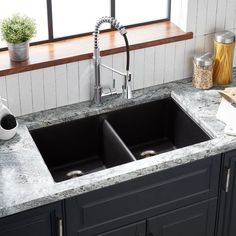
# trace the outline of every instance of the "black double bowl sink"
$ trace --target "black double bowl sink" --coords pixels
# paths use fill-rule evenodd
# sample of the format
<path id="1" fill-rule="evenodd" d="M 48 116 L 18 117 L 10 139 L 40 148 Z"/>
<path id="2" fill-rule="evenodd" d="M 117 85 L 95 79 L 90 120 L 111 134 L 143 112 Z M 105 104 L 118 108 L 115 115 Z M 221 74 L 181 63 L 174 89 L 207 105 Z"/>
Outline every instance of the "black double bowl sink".
<path id="1" fill-rule="evenodd" d="M 145 158 L 165 152 L 191 145 L 209 140 L 210 138 L 179 106 L 173 99 L 165 99 L 131 107 L 104 114 L 89 117 L 31 131 L 31 134 L 37 146 L 55 181 L 58 182 L 77 177 L 108 168 Z"/>

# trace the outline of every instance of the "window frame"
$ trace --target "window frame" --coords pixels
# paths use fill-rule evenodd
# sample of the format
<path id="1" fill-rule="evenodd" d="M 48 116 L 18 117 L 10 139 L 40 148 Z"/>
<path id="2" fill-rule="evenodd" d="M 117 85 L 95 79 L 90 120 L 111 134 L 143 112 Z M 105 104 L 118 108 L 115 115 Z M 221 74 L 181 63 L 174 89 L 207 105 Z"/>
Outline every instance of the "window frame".
<path id="1" fill-rule="evenodd" d="M 88 32 L 80 34 L 70 35 L 62 37 L 56 38 L 54 38 L 53 33 L 53 21 L 52 4 L 52 0 L 46 0 L 47 4 L 46 3 L 47 9 L 48 31 L 48 39 L 46 40 L 30 43 L 30 45 L 39 45 L 45 43 L 55 42 L 64 40 L 76 38 L 91 35 L 92 33 L 93 32 Z M 154 23 L 162 22 L 170 20 L 171 16 L 171 4 L 172 0 L 168 0 L 168 11 L 167 18 L 158 20 L 143 22 L 135 24 L 129 25 L 125 25 L 126 28 L 130 28 L 139 26 L 146 25 Z M 116 17 L 115 12 L 115 1 L 117 0 L 110 0 L 111 4 L 110 15 L 115 18 Z M 110 32 L 116 30 L 111 27 L 111 28 L 103 30 L 100 31 L 102 32 Z M 0 48 L 0 51 L 5 51 L 9 48 L 5 47 L 4 48 Z"/>

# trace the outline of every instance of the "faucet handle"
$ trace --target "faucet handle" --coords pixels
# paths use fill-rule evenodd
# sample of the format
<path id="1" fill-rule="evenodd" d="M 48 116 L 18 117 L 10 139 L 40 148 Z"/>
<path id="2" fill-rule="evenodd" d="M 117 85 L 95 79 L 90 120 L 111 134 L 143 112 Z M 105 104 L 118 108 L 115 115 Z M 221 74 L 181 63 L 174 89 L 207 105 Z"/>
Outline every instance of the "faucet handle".
<path id="1" fill-rule="evenodd" d="M 116 88 L 116 81 L 113 77 L 113 84 L 112 89 L 115 90 Z"/>
<path id="2" fill-rule="evenodd" d="M 131 73 L 128 71 L 127 71 L 125 76 L 124 77 L 124 83 L 122 87 L 123 91 L 123 98 L 127 99 L 131 99 L 132 97 L 131 81 Z"/>
<path id="3" fill-rule="evenodd" d="M 116 91 L 115 87 L 112 88 L 108 86 L 104 86 L 106 87 L 102 87 L 102 92 L 101 97 L 106 97 L 114 95 L 117 95 L 117 91 Z M 114 83 L 114 79 L 113 82 L 113 87 L 115 84 Z"/>
<path id="4" fill-rule="evenodd" d="M 127 90 L 128 90 L 127 92 L 128 94 L 127 93 L 127 98 L 130 99 L 132 98 L 132 94 L 131 81 L 131 74 L 129 73 L 128 77 Z"/>

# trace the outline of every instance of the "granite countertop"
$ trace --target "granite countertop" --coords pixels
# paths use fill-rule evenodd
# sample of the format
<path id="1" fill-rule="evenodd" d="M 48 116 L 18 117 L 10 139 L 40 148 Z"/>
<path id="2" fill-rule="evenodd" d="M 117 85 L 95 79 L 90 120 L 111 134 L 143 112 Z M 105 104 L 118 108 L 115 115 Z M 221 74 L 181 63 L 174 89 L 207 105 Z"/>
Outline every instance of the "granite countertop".
<path id="1" fill-rule="evenodd" d="M 118 98 L 104 103 L 102 106 L 95 106 L 88 102 L 76 104 L 23 116 L 18 118 L 19 126 L 18 132 L 14 138 L 8 141 L 0 141 L 0 217 L 2 217 L 47 204 L 118 183 L 187 163 L 198 160 L 224 152 L 236 149 L 236 137 L 224 135 L 224 129 L 225 125 L 216 119 L 216 114 L 221 98 L 217 91 L 224 88 L 215 88 L 206 91 L 193 88 L 190 79 L 183 80 L 162 85 L 155 86 L 134 92 L 134 99 L 125 101 Z M 187 114 L 209 134 L 212 138 L 211 140 L 165 153 L 155 156 L 108 169 L 59 183 L 55 183 L 38 150 L 29 132 L 29 130 L 47 126 L 119 109 L 160 99 L 166 98 L 171 97 L 185 110 Z M 236 69 L 234 72 L 234 83 L 229 86 L 236 86 Z"/>

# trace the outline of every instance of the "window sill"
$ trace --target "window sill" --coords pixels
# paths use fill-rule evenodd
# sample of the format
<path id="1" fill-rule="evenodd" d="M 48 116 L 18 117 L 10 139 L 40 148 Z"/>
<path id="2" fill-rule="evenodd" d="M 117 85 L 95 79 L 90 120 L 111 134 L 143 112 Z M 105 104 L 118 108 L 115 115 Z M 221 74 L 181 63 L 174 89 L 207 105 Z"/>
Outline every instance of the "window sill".
<path id="1" fill-rule="evenodd" d="M 85 36 L 82 37 L 34 46 L 30 46 L 30 59 L 24 62 L 18 63 L 11 62 L 7 51 L 0 52 L 0 76 L 2 76 L 48 67 L 92 58 L 93 48 L 93 36 Z M 130 45 L 130 50 L 134 50 L 154 46 L 175 42 L 193 38 L 193 33 L 189 32 L 185 32 L 169 21 L 154 23 L 152 24 L 130 28 L 128 30 L 128 37 Z M 101 55 L 104 56 L 124 52 L 125 48 L 123 40 L 118 31 L 111 31 L 113 32 L 102 33 L 100 41 Z"/>

